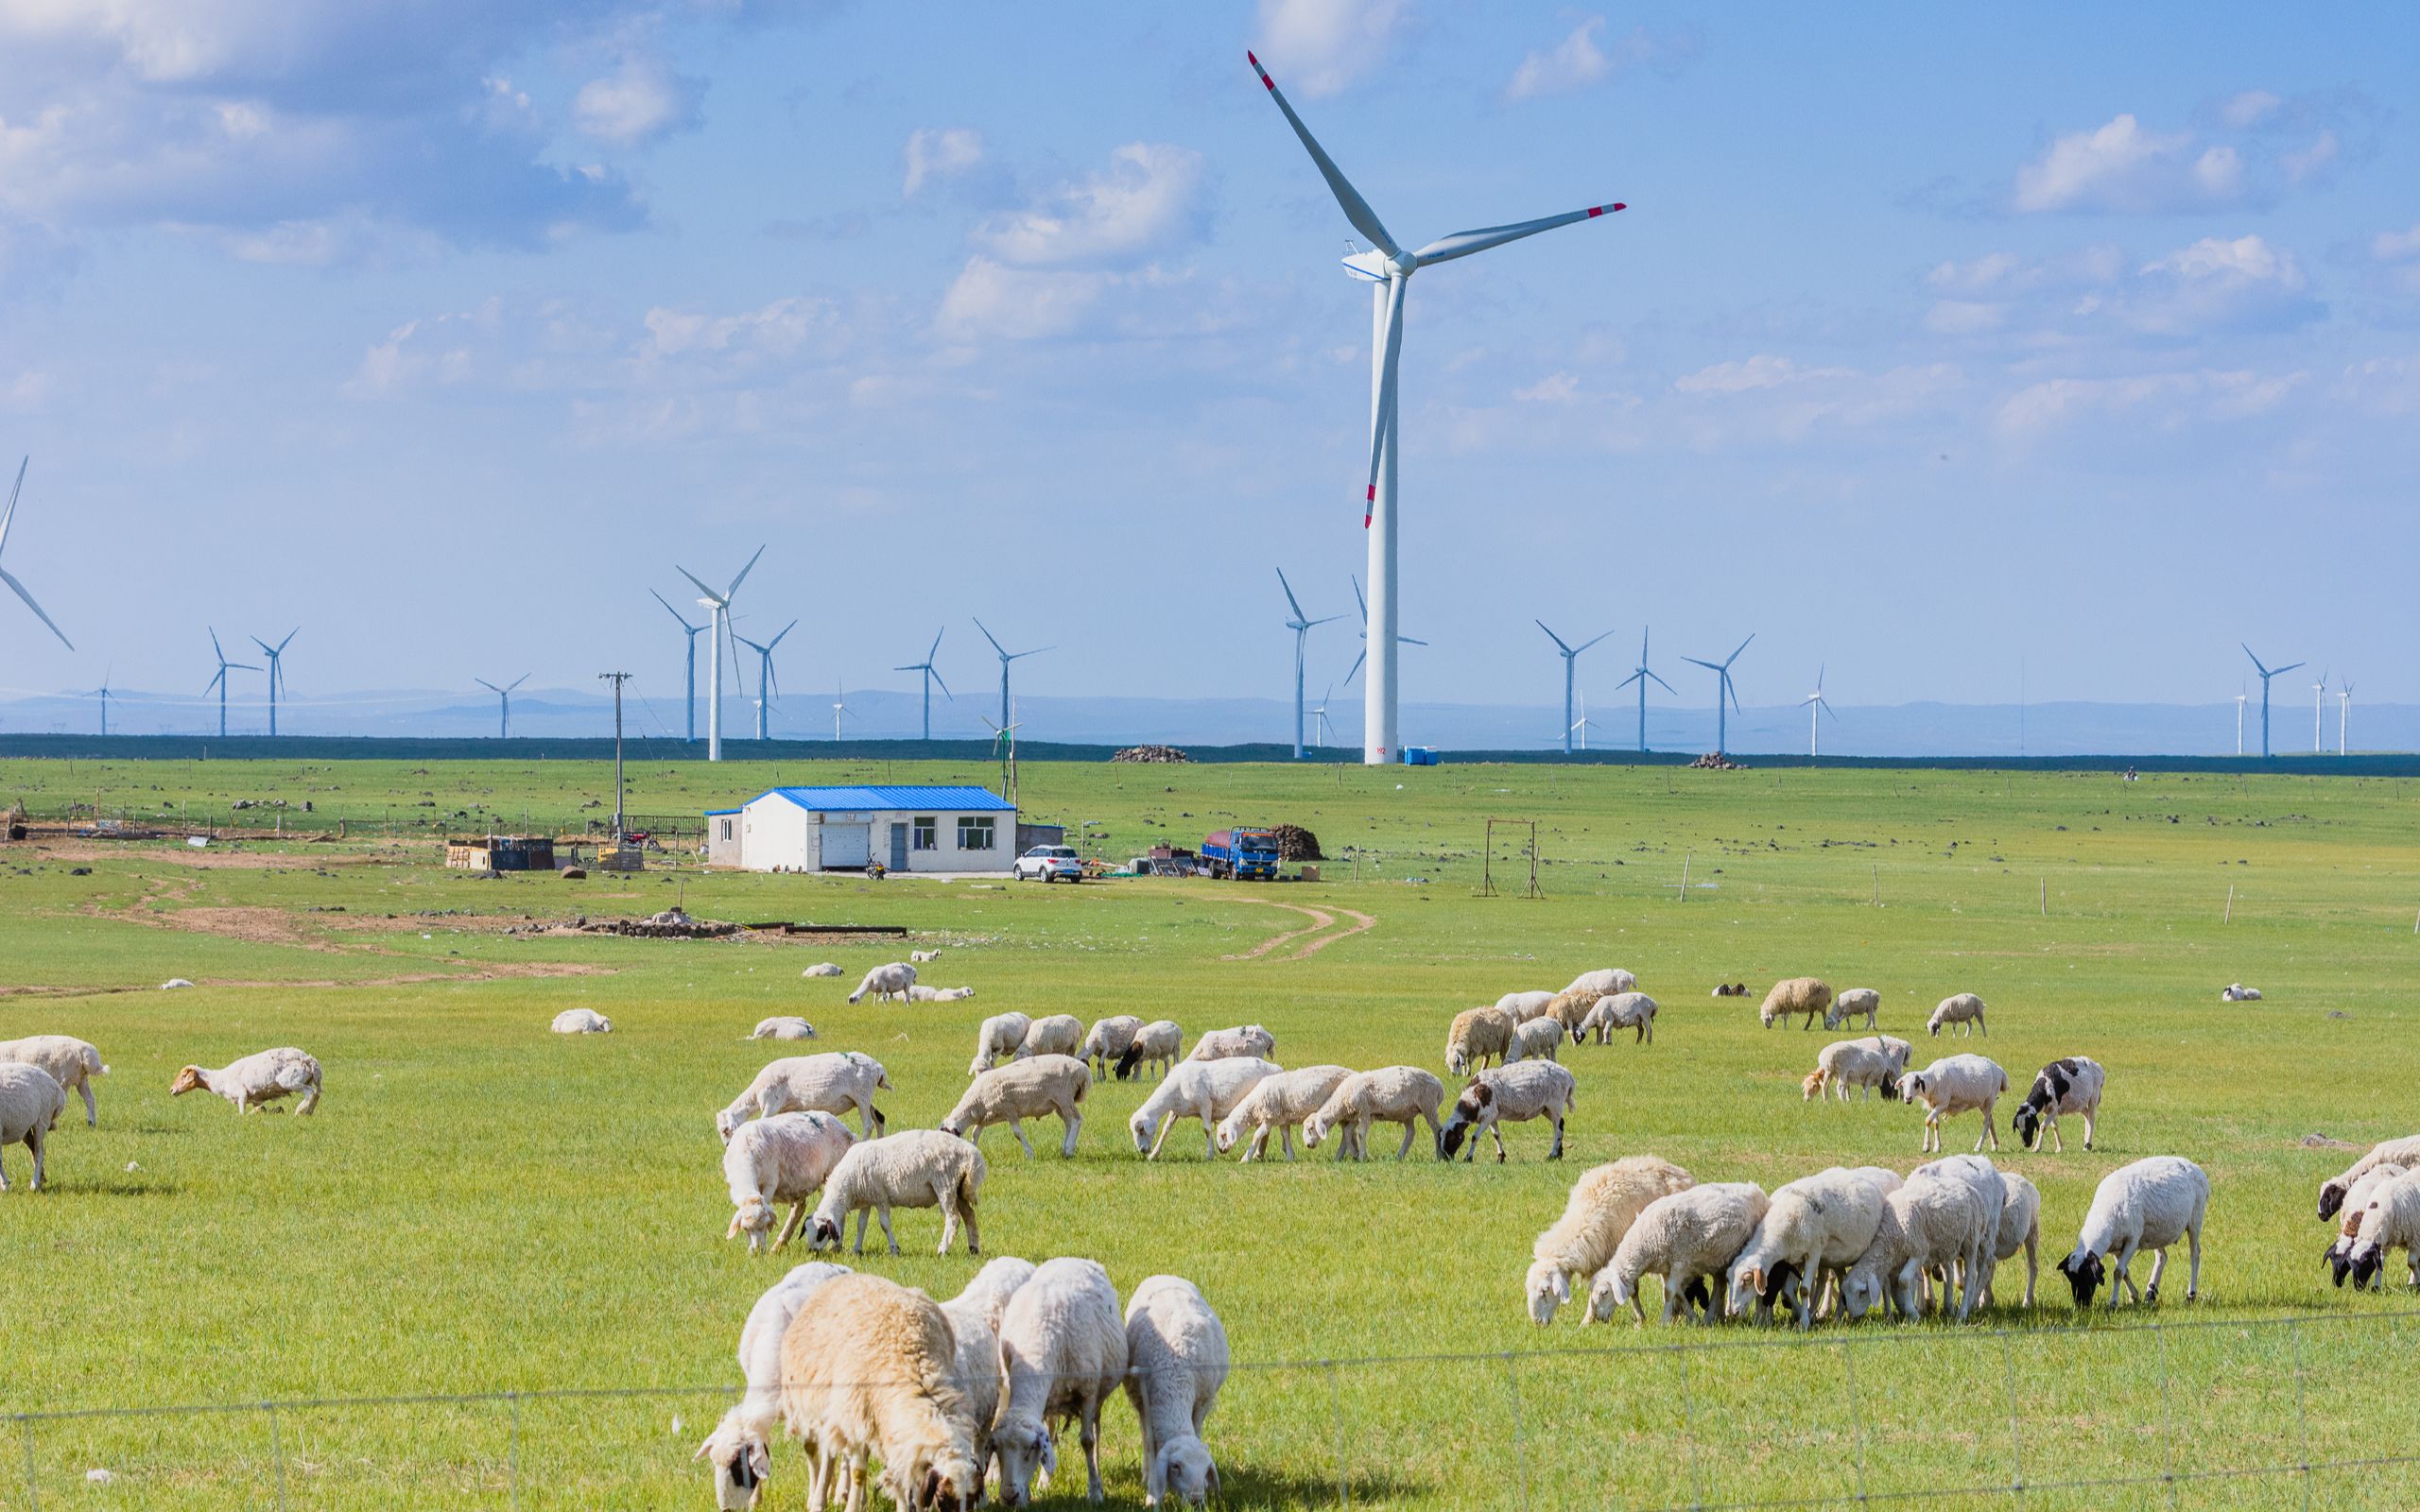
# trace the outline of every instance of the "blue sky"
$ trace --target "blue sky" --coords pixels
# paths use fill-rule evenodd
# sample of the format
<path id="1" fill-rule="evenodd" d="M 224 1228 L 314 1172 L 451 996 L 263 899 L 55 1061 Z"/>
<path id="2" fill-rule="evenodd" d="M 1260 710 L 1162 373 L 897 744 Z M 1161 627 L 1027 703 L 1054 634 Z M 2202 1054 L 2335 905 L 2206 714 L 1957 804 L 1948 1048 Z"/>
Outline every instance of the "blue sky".
<path id="1" fill-rule="evenodd" d="M 711 579 L 771 543 L 742 596 L 743 634 L 802 621 L 783 649 L 789 686 L 893 685 L 942 624 L 942 669 L 964 692 L 994 675 L 968 616 L 1051 653 L 1019 664 L 1022 686 L 1057 694 L 1278 695 L 1291 663 L 1272 567 L 1283 564 L 1315 614 L 1351 610 L 1367 440 L 1368 296 L 1335 266 L 1349 230 L 1243 60 L 1257 51 L 1395 232 L 1409 241 L 1618 198 L 1631 210 L 1429 271 L 1411 285 L 1404 364 L 1404 558 L 1407 700 L 1549 702 L 1560 667 L 1533 615 L 1573 639 L 1616 632 L 1580 665 L 1605 703 L 1646 624 L 1668 679 L 1758 632 L 1737 672 L 1748 702 L 1794 697 L 1825 662 L 1835 703 L 1998 699 L 2031 698 L 2219 701 L 2247 670 L 2234 643 L 2349 674 L 2366 700 L 2420 701 L 2412 644 L 2420 320 L 2420 22 L 2402 8 L 1671 9 L 1288 0 L 1238 7 L 911 7 L 738 0 L 579 0 L 544 9 L 460 0 L 0 0 L 0 453 L 34 458 L 5 558 L 78 643 L 70 656 L 12 601 L 0 605 L 0 688 L 201 687 L 207 638 L 302 629 L 288 665 L 300 693 L 509 679 L 578 687 L 615 663 L 668 695 L 681 640 L 646 590 L 674 593 L 676 559 Z M 1314 635 L 1313 691 L 1353 659 L 1349 623 Z"/>

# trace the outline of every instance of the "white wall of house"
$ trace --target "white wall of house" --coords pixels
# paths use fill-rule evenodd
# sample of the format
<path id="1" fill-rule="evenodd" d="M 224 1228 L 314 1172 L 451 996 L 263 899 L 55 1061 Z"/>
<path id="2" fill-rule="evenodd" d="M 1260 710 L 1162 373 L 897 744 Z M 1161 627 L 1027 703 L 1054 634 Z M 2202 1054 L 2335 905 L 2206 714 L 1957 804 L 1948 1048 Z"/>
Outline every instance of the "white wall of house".
<path id="1" fill-rule="evenodd" d="M 1016 855 L 1014 811 L 977 812 L 944 809 L 928 810 L 809 811 L 778 795 L 766 795 L 732 815 L 708 817 L 709 862 L 757 870 L 824 868 L 828 848 L 837 858 L 856 831 L 864 832 L 867 858 L 887 867 L 892 865 L 891 826 L 906 827 L 906 869 L 912 872 L 1007 872 Z M 731 839 L 721 838 L 726 822 L 733 826 Z"/>

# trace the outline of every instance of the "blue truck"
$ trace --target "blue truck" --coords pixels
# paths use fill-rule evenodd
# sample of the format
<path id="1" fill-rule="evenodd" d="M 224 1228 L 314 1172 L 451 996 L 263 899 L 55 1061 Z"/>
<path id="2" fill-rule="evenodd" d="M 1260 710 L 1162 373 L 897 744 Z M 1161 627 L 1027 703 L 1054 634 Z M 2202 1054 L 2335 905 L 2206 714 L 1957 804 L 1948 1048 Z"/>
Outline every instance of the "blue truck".
<path id="1" fill-rule="evenodd" d="M 1201 863 L 1212 878 L 1273 880 L 1277 876 L 1281 851 L 1275 832 L 1263 828 L 1237 827 L 1211 833 L 1206 836 L 1199 853 Z"/>

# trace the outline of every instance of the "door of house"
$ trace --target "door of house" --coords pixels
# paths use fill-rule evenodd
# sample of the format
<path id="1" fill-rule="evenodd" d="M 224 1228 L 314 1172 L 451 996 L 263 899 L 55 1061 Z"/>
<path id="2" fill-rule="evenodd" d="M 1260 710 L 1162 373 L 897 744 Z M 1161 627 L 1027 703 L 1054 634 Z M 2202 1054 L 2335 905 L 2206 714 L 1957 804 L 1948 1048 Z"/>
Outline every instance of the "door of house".
<path id="1" fill-rule="evenodd" d="M 890 824 L 890 869 L 903 872 L 908 869 L 908 826 L 903 821 Z"/>

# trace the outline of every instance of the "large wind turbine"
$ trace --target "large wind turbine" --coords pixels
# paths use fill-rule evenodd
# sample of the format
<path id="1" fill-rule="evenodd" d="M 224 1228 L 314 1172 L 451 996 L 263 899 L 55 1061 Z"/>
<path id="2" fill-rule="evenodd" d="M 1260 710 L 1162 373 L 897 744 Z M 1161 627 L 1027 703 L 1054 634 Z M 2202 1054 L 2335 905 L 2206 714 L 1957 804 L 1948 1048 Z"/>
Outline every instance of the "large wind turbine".
<path id="1" fill-rule="evenodd" d="M 980 621 L 975 619 L 977 628 L 993 645 L 1000 661 L 1001 678 L 1001 717 L 995 729 L 1005 729 L 1011 724 L 1012 714 L 1010 687 L 1010 667 L 1012 661 L 1056 648 L 1047 646 L 1012 653 L 1008 652 Z"/>
<path id="2" fill-rule="evenodd" d="M 1352 226 L 1373 248 L 1345 257 L 1347 272 L 1373 284 L 1373 421 L 1365 508 L 1372 609 L 1377 632 L 1365 695 L 1364 762 L 1383 765 L 1397 754 L 1398 521 L 1397 516 L 1398 368 L 1405 293 L 1409 279 L 1418 268 L 1465 256 L 1551 229 L 1622 210 L 1623 204 L 1600 205 L 1541 219 L 1455 233 L 1412 251 L 1404 250 L 1311 134 L 1254 56 L 1247 54 L 1252 66 L 1310 156 Z"/>
<path id="3" fill-rule="evenodd" d="M 2262 757 L 2267 760 L 2271 755 L 2270 726 L 2270 681 L 2276 676 L 2294 670 L 2305 663 L 2295 662 L 2273 670 L 2267 667 L 2249 650 L 2248 644 L 2239 643 L 2263 680 L 2262 706 Z"/>
<path id="4" fill-rule="evenodd" d="M 2314 755 L 2322 754 L 2324 749 L 2324 705 L 2328 675 L 2324 671 L 2323 676 L 2314 685 Z"/>
<path id="5" fill-rule="evenodd" d="M 2340 685 L 2340 712 L 2339 756 L 2346 755 L 2346 738 L 2349 722 L 2349 710 L 2354 685 L 2347 679 Z"/>
<path id="6" fill-rule="evenodd" d="M 1632 675 L 1617 685 L 1617 690 L 1634 682 L 1638 684 L 1637 748 L 1642 754 L 1648 750 L 1646 735 L 1646 709 L 1647 682 L 1651 680 L 1665 688 L 1668 693 L 1676 693 L 1669 684 L 1651 670 L 1648 664 L 1649 631 L 1643 627 L 1640 659 Z"/>
<path id="7" fill-rule="evenodd" d="M 203 691 L 206 697 L 214 687 L 217 690 L 219 701 L 219 736 L 223 739 L 227 734 L 228 673 L 231 669 L 260 670 L 256 665 L 231 662 L 226 658 L 213 627 L 209 632 L 213 644 L 217 671 Z"/>
<path id="8" fill-rule="evenodd" d="M 1294 679 L 1294 727 L 1293 758 L 1302 760 L 1305 753 L 1305 678 L 1306 636 L 1310 628 L 1344 617 L 1340 615 L 1312 619 L 1306 617 L 1281 569 L 1276 570 L 1292 615 L 1285 624 L 1295 634 Z"/>
<path id="9" fill-rule="evenodd" d="M 773 668 L 772 652 L 798 622 L 795 618 L 769 642 L 761 644 L 744 637 L 734 637 L 737 643 L 748 646 L 758 654 L 760 663 L 755 738 L 759 741 L 769 740 L 769 713 L 772 697 L 778 691 L 778 679 Z"/>
<path id="10" fill-rule="evenodd" d="M 483 679 L 474 679 L 482 686 L 498 695 L 500 701 L 500 723 L 499 739 L 508 739 L 510 729 L 510 701 L 511 693 L 523 684 L 531 674 L 526 673 L 509 684 L 500 687 Z"/>
<path id="11" fill-rule="evenodd" d="M 2247 696 L 2241 691 L 2239 682 L 2239 691 L 2235 699 L 2238 705 L 2238 716 L 2236 735 L 2236 755 L 2239 757 L 2243 755 L 2244 719 Z"/>
<path id="12" fill-rule="evenodd" d="M 285 683 L 282 669 L 282 654 L 299 630 L 299 627 L 273 646 L 257 637 L 252 637 L 266 655 L 268 663 L 269 734 L 272 738 L 278 734 L 277 716 L 279 696 Z"/>
<path id="13" fill-rule="evenodd" d="M 651 593 L 684 630 L 685 659 L 684 706 L 686 713 L 686 739 L 693 744 L 696 738 L 695 662 L 695 636 L 709 627 L 692 625 L 658 593 L 650 589 Z"/>
<path id="14" fill-rule="evenodd" d="M 1718 739 L 1715 754 L 1724 755 L 1727 736 L 1725 698 L 1729 699 L 1729 707 L 1735 710 L 1739 707 L 1730 668 L 1754 636 L 1753 632 L 1731 655 L 1719 663 L 1693 658 L 1683 659 L 1718 674 L 1717 712 L 1718 715 Z"/>
<path id="15" fill-rule="evenodd" d="M 1566 755 L 1572 752 L 1572 735 L 1576 728 L 1573 715 L 1576 657 L 1611 634 L 1610 629 L 1574 648 L 1538 619 L 1538 627 L 1554 642 L 1564 663 L 1564 750 Z"/>
<path id="16" fill-rule="evenodd" d="M 954 699 L 932 662 L 945 629 L 944 626 L 937 634 L 925 657 L 920 662 L 903 665 L 892 669 L 918 671 L 923 679 L 923 740 L 930 741 L 930 693 L 934 684 L 940 683 L 946 698 Z"/>
<path id="17" fill-rule="evenodd" d="M 1360 672 L 1368 656 L 1370 604 L 1364 597 L 1357 576 L 1352 579 L 1357 600 L 1360 607 L 1363 627 L 1359 634 L 1365 644 L 1342 680 L 1349 686 L 1355 676 Z M 1393 642 L 1426 646 L 1428 643 L 1423 640 L 1398 634 L 1392 637 Z M 1365 765 L 1368 743 L 1365 731 Z M 1392 662 L 1392 657 L 1391 652 L 1386 659 Z"/>
<path id="18" fill-rule="evenodd" d="M 766 548 L 762 544 L 722 593 L 717 593 L 684 568 L 675 567 L 700 591 L 700 606 L 709 609 L 712 630 L 709 660 L 710 684 L 708 705 L 708 761 L 718 762 L 721 758 L 722 653 L 725 642 L 730 638 L 730 602 Z"/>
<path id="19" fill-rule="evenodd" d="M 104 682 L 87 696 L 96 696 L 100 701 L 99 706 L 100 723 L 99 735 L 105 739 L 108 735 L 108 720 L 109 701 L 112 696 L 109 672 L 105 672 Z"/>
<path id="20" fill-rule="evenodd" d="M 71 651 L 75 648 L 70 641 L 35 600 L 23 584 L 4 568 L 0 568 L 0 582 L 5 582 Z M 0 550 L 5 550 L 5 545 L 29 459 L 28 455 L 23 459 L 6 510 L 0 510 Z"/>
<path id="21" fill-rule="evenodd" d="M 1824 667 L 1819 663 L 1819 679 L 1814 690 L 1801 701 L 1809 709 L 1810 728 L 1810 759 L 1819 755 L 1817 733 L 1817 713 L 1838 718 L 1824 696 Z"/>

